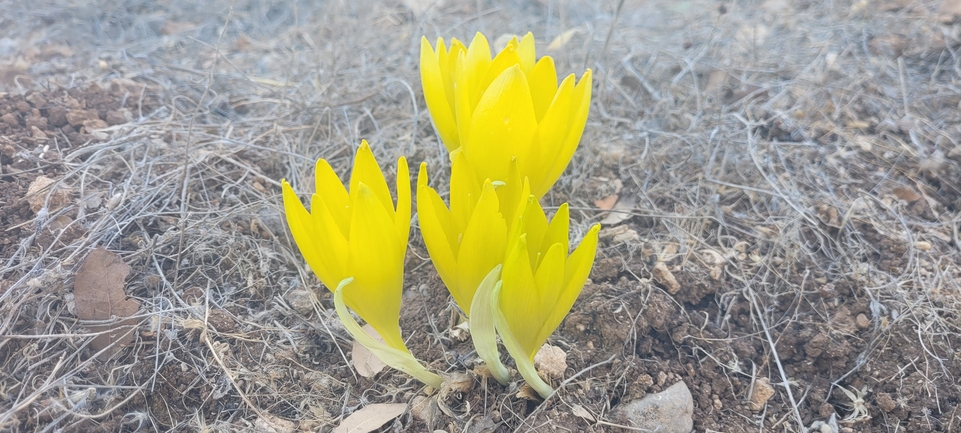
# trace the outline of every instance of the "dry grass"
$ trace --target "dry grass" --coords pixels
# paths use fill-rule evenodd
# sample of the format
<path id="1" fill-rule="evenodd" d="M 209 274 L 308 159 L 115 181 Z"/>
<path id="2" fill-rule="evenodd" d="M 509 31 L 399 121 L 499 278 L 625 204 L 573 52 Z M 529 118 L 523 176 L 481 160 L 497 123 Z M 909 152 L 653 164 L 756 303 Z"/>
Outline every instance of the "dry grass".
<path id="1" fill-rule="evenodd" d="M 552 52 L 562 72 L 595 71 L 595 98 L 581 148 L 547 204 L 572 203 L 575 237 L 603 216 L 592 202 L 613 193 L 613 178 L 638 199 L 631 227 L 639 237 L 606 246 L 598 257 L 622 263 L 617 276 L 631 278 L 631 289 L 616 293 L 616 277 L 601 291 L 609 305 L 661 293 L 644 261 L 647 249 L 710 291 L 674 301 L 694 328 L 716 328 L 718 338 L 692 334 L 668 347 L 679 364 L 714 364 L 730 378 L 770 377 L 782 407 L 760 415 L 736 409 L 748 396 L 740 389 L 720 395 L 725 408 L 716 413 L 696 399 L 699 429 L 717 428 L 713 417 L 723 416 L 738 429 L 803 431 L 826 402 L 844 414 L 836 387 L 881 389 L 898 382 L 911 415 L 904 420 L 879 409 L 867 392 L 878 431 L 961 428 L 958 346 L 961 342 L 961 216 L 961 149 L 959 23 L 939 17 L 940 2 L 920 1 L 906 6 L 859 9 L 846 3 L 723 3 L 699 1 L 652 4 L 626 0 L 617 16 L 617 3 L 539 1 L 471 2 L 415 16 L 399 3 L 367 1 L 183 4 L 93 2 L 82 6 L 46 2 L 30 7 L 0 2 L 0 27 L 19 45 L 10 56 L 28 65 L 36 83 L 67 85 L 124 78 L 144 82 L 165 101 L 162 108 L 109 131 L 110 140 L 65 153 L 59 182 L 78 198 L 100 195 L 101 207 L 78 201 L 54 213 L 38 213 L 33 232 L 0 267 L 0 426 L 10 430 L 161 430 L 322 428 L 370 402 L 407 401 L 419 388 L 398 373 L 374 383 L 354 377 L 344 352 L 350 340 L 335 319 L 327 294 L 304 264 L 283 225 L 278 180 L 287 177 L 301 193 L 310 191 L 315 158 L 326 158 L 343 174 L 360 139 L 367 139 L 382 162 L 406 155 L 413 165 L 426 160 L 436 174 L 448 169 L 422 100 L 417 68 L 419 35 L 469 38 L 477 29 L 492 36 L 533 30 L 541 47 L 566 29 L 581 30 L 563 50 Z M 90 336 L 71 310 L 72 276 L 86 252 L 99 245 L 118 252 L 134 269 L 126 291 L 143 303 L 136 343 L 105 363 L 91 357 Z M 626 394 L 628 368 L 604 363 L 637 353 L 638 334 L 581 363 L 551 409 L 565 411 L 577 402 L 606 415 L 612 395 Z M 812 377 L 785 347 L 806 345 L 798 331 L 818 327 L 852 355 L 821 377 Z M 500 430 L 547 428 L 547 403 L 532 411 L 507 394 L 483 397 L 501 414 Z M 35 236 L 59 214 L 74 216 L 86 235 L 57 248 L 37 248 Z M 459 370 L 461 362 L 448 356 L 443 317 L 430 329 L 407 329 L 432 339 L 433 368 Z M 838 322 L 838 304 L 864 307 L 870 326 L 860 330 Z M 437 428 L 462 429 L 487 415 L 478 408 Z M 726 343 L 760 341 L 757 357 L 744 360 Z M 593 398 L 567 390 L 593 380 L 610 392 Z M 407 284 L 437 294 L 441 287 L 431 277 Z M 408 268 L 425 266 L 416 239 Z M 70 54 L 50 57 L 42 48 L 67 45 Z M 391 428 L 402 431 L 414 421 L 406 414 Z M 707 276 L 715 264 L 723 270 L 718 280 Z M 586 426 L 604 432 L 610 421 Z M 905 190 L 922 197 L 905 201 Z"/>

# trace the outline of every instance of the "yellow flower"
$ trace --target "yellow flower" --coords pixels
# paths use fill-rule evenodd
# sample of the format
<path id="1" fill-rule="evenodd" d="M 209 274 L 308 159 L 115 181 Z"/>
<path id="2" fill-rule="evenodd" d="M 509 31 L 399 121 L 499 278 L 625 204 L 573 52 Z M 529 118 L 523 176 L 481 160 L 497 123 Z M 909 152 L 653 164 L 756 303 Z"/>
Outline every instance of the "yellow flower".
<path id="1" fill-rule="evenodd" d="M 533 357 L 569 312 L 582 289 L 593 265 L 597 246 L 597 236 L 600 226 L 593 225 L 577 248 L 568 256 L 569 211 L 566 203 L 561 206 L 549 224 L 538 202 L 531 196 L 523 212 L 518 230 L 512 233 L 524 232 L 510 241 L 501 276 L 501 287 L 494 287 L 491 294 L 496 328 L 522 376 L 544 399 L 554 390 L 538 376 L 534 368 Z"/>
<path id="2" fill-rule="evenodd" d="M 424 241 L 436 269 L 456 302 L 466 314 L 470 314 L 472 300 L 478 284 L 492 269 L 503 261 L 507 245 L 507 223 L 499 208 L 499 200 L 492 183 L 489 179 L 479 188 L 463 156 L 457 156 L 453 164 L 450 185 L 450 207 L 446 205 L 436 190 L 428 186 L 428 177 L 426 163 L 421 164 L 418 176 L 417 199 L 418 220 Z"/>
<path id="3" fill-rule="evenodd" d="M 494 377 L 506 386 L 509 379 L 509 372 L 499 361 L 493 319 L 490 309 L 489 295 L 479 300 L 475 296 L 482 283 L 492 286 L 499 280 L 500 266 L 506 254 L 510 216 L 519 198 L 529 196 L 529 185 L 525 181 L 522 188 L 511 188 L 512 185 L 501 184 L 496 188 L 489 178 L 480 187 L 463 153 L 454 156 L 450 185 L 450 206 L 448 207 L 434 188 L 429 187 L 426 163 L 422 164 L 418 176 L 417 205 L 420 228 L 431 259 L 438 273 L 460 308 L 470 319 L 471 336 L 478 354 L 488 365 Z M 501 205 L 514 202 L 514 206 Z M 516 177 L 516 163 L 513 170 Z"/>
<path id="4" fill-rule="evenodd" d="M 340 317 L 353 337 L 373 350 L 386 364 L 408 373 L 437 388 L 442 380 L 422 367 L 408 351 L 401 336 L 399 317 L 404 276 L 404 265 L 411 218 L 411 195 L 407 163 L 404 157 L 399 158 L 396 181 L 397 201 L 395 206 L 382 172 L 367 143 L 363 141 L 355 156 L 348 191 L 326 160 L 319 159 L 316 166 L 316 193 L 312 196 L 310 213 L 303 205 L 287 181 L 282 181 L 284 204 L 288 224 L 294 239 L 310 267 L 325 285 L 334 292 Z M 355 312 L 381 335 L 385 343 L 377 342 L 366 334 L 348 313 L 344 304 Z M 371 341 L 381 346 L 371 347 Z"/>
<path id="5" fill-rule="evenodd" d="M 554 60 L 548 55 L 535 62 L 534 36 L 529 32 L 520 41 L 515 38 L 492 60 L 488 41 L 478 32 L 468 48 L 454 38 L 448 51 L 442 39 L 438 39 L 436 51 L 424 37 L 421 44 L 421 75 L 425 98 L 433 123 L 448 151 L 465 153 L 480 184 L 485 179 L 506 181 L 512 159 L 516 158 L 520 175 L 530 179 L 531 193 L 540 198 L 546 193 L 563 172 L 571 159 L 585 127 L 590 104 L 592 76 L 589 68 L 576 85 L 574 74 L 567 76 L 558 87 Z"/>

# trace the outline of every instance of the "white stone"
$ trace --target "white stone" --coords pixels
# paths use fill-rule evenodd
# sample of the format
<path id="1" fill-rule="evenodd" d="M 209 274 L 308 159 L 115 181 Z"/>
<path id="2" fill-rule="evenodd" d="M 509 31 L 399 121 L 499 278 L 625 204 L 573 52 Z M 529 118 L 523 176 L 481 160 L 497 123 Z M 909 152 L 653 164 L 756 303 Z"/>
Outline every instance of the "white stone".
<path id="1" fill-rule="evenodd" d="M 612 412 L 612 418 L 620 424 L 631 427 L 664 433 L 690 433 L 693 429 L 693 412 L 694 408 L 693 399 L 689 389 L 685 383 L 681 381 L 658 393 L 647 396 L 641 399 L 618 405 Z"/>

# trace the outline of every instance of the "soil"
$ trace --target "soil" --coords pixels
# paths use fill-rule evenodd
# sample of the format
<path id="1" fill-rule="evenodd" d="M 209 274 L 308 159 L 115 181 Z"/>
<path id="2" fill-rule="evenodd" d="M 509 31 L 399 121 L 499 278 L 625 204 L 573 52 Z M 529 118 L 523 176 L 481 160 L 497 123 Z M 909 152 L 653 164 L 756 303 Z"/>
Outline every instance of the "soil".
<path id="1" fill-rule="evenodd" d="M 26 198 L 29 185 L 39 176 L 56 178 L 68 169 L 61 161 L 69 154 L 91 144 L 108 140 L 109 135 L 102 130 L 143 118 L 158 107 L 157 96 L 147 91 L 146 85 L 127 80 L 117 80 L 101 86 L 97 84 L 74 88 L 42 89 L 32 90 L 21 95 L 3 94 L 0 98 L 0 226 L 5 228 L 0 234 L 0 261 L 4 261 L 13 255 L 23 237 L 32 231 L 31 223 L 34 215 Z M 83 233 L 71 226 L 65 236 L 56 236 L 62 227 L 39 233 L 39 244 L 48 249 L 56 241 L 60 245 L 68 245 Z"/>
<path id="2" fill-rule="evenodd" d="M 75 6 L 65 3 L 34 11 L 7 5 L 0 26 L 10 36 L 0 39 L 0 100 L 0 431 L 331 431 L 352 413 L 376 403 L 408 403 L 411 409 L 374 431 L 514 432 L 621 430 L 611 411 L 683 381 L 692 392 L 694 432 L 801 432 L 820 422 L 838 426 L 838 432 L 961 432 L 961 239 L 961 120 L 957 82 L 961 13 L 951 1 L 807 2 L 625 1 L 619 10 L 603 2 L 438 2 L 432 10 L 416 2 L 355 1 L 317 4 L 221 2 Z M 417 65 L 420 35 L 467 38 L 480 30 L 495 38 L 533 28 L 540 53 L 553 55 L 562 74 L 593 68 L 595 86 L 588 126 L 569 169 L 542 203 L 548 210 L 569 201 L 574 241 L 593 223 L 605 220 L 596 262 L 581 296 L 549 342 L 566 353 L 567 368 L 547 401 L 536 397 L 519 379 L 504 387 L 491 378 L 469 342 L 452 330 L 462 318 L 433 267 L 413 220 L 400 325 L 412 354 L 456 385 L 433 391 L 394 369 L 364 378 L 351 366 L 351 339 L 335 315 L 331 295 L 306 266 L 283 220 L 278 179 L 287 178 L 307 200 L 317 157 L 346 176 L 352 151 L 366 137 L 392 182 L 394 159 L 405 154 L 412 168 L 425 160 L 440 191 L 449 165 L 423 104 Z M 92 324 L 78 319 L 72 297 L 73 276 L 86 253 L 97 246 L 117 252 L 132 269 L 125 291 L 142 305 L 135 342 L 103 361 L 90 346 Z M 56 182 L 48 202 L 33 208 L 27 190 L 41 176 Z M 607 220 L 610 204 L 630 214 Z"/>

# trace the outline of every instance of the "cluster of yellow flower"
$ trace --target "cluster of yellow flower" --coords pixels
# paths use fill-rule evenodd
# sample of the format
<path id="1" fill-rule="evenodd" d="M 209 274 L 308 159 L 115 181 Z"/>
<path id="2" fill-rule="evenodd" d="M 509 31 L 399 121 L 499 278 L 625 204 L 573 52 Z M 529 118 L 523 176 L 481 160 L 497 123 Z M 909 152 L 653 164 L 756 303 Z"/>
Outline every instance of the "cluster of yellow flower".
<path id="1" fill-rule="evenodd" d="M 535 372 L 533 357 L 569 312 L 587 279 L 596 254 L 598 225 L 592 227 L 575 250 L 569 254 L 569 211 L 565 202 L 549 221 L 539 202 L 569 164 L 585 127 L 591 96 L 591 70 L 587 70 L 578 83 L 572 73 L 558 85 L 553 59 L 547 55 L 536 61 L 533 34 L 512 40 L 493 59 L 487 39 L 479 32 L 468 46 L 453 38 L 449 50 L 441 38 L 433 48 L 426 38 L 422 38 L 420 66 L 425 98 L 436 131 L 449 151 L 452 165 L 449 187 L 449 206 L 429 184 L 426 163 L 421 164 L 417 180 L 417 214 L 422 235 L 434 266 L 460 308 L 467 315 L 475 349 L 498 381 L 507 385 L 510 373 L 500 360 L 496 339 L 498 333 L 524 379 L 545 399 L 554 390 Z M 309 265 L 327 287 L 333 288 L 336 309 L 347 330 L 385 363 L 437 388 L 444 379 L 426 369 L 408 350 L 401 336 L 399 317 L 411 212 L 411 188 L 406 158 L 398 159 L 395 204 L 377 161 L 365 140 L 356 153 L 348 189 L 324 159 L 317 161 L 316 188 L 309 213 L 288 183 L 283 181 L 283 198 L 290 231 Z M 349 314 L 348 307 L 380 333 L 383 344 L 366 334 Z"/>

